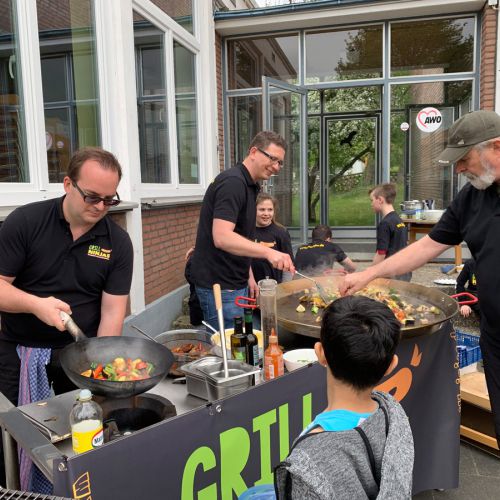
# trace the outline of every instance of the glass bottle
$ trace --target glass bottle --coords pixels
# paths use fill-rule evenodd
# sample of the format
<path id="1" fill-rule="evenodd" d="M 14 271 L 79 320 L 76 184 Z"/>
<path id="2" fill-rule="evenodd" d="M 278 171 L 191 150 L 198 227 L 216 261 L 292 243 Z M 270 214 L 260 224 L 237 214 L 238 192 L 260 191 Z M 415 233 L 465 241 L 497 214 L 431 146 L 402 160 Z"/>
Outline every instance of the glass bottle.
<path id="1" fill-rule="evenodd" d="M 277 334 L 277 316 L 276 293 L 277 280 L 267 278 L 258 282 L 259 290 L 259 302 L 261 313 L 261 328 L 263 336 L 264 353 L 269 344 L 269 338 L 273 331 L 276 336 Z"/>
<path id="2" fill-rule="evenodd" d="M 92 393 L 87 389 L 82 389 L 77 397 L 78 401 L 73 407 L 69 415 L 71 430 L 73 451 L 78 454 L 91 450 L 102 445 L 104 440 L 103 433 L 103 415 L 102 410 L 99 404 L 92 400 Z"/>
<path id="3" fill-rule="evenodd" d="M 244 312 L 245 329 L 246 343 L 246 360 L 247 364 L 254 366 L 258 366 L 259 362 L 259 351 L 258 340 L 256 336 L 253 332 L 253 309 L 245 309 Z"/>
<path id="4" fill-rule="evenodd" d="M 236 316 L 238 317 L 234 317 L 234 329 L 233 333 L 230 338 L 231 348 L 231 353 L 233 359 L 245 362 L 246 358 L 246 337 L 243 331 L 243 320 L 241 316 Z"/>
<path id="5" fill-rule="evenodd" d="M 284 365 L 283 354 L 281 349 L 278 344 L 278 337 L 273 334 L 269 336 L 269 346 L 266 350 L 264 354 L 264 374 L 265 380 L 271 380 L 280 376 L 284 374 Z"/>

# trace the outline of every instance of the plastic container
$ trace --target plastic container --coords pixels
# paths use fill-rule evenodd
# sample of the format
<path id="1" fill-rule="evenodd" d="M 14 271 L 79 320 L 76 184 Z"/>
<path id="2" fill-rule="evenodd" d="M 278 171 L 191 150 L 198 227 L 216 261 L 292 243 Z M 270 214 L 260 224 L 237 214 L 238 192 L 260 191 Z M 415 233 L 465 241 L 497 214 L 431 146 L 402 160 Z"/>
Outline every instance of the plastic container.
<path id="1" fill-rule="evenodd" d="M 261 329 L 263 333 L 264 351 L 265 352 L 269 344 L 269 337 L 274 334 L 274 335 L 278 335 L 277 320 L 277 312 L 276 293 L 277 281 L 273 279 L 266 279 L 258 281 L 259 291 L 259 304 L 261 312 Z"/>
<path id="2" fill-rule="evenodd" d="M 463 332 L 456 330 L 456 336 L 457 348 L 459 359 L 459 367 L 464 368 L 481 360 L 482 356 L 481 350 L 479 344 L 479 336 Z"/>
<path id="3" fill-rule="evenodd" d="M 72 409 L 69 415 L 72 438 L 73 451 L 77 454 L 83 453 L 89 451 L 102 445 L 104 440 L 103 429 L 103 413 L 101 408 L 97 403 L 92 400 L 92 393 L 87 389 L 82 389 L 78 396 L 78 401 Z"/>

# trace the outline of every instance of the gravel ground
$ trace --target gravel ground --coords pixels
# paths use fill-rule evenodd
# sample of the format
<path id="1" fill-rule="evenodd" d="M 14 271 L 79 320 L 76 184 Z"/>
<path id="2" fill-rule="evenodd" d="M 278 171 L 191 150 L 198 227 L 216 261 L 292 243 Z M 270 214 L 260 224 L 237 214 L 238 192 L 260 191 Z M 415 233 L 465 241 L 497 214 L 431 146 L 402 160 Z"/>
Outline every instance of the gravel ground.
<path id="1" fill-rule="evenodd" d="M 456 279 L 458 275 L 457 272 L 447 275 L 441 272 L 441 266 L 444 264 L 430 263 L 412 272 L 413 273 L 411 282 L 431 287 L 436 287 L 445 293 L 450 295 L 456 292 L 454 286 L 441 286 L 434 283 L 434 280 L 439 279 Z M 465 332 L 479 335 L 479 322 L 474 314 L 468 318 L 463 318 L 458 313 L 453 320 L 453 323 L 456 328 Z M 370 262 L 361 261 L 357 263 L 358 270 L 364 269 L 370 265 Z"/>

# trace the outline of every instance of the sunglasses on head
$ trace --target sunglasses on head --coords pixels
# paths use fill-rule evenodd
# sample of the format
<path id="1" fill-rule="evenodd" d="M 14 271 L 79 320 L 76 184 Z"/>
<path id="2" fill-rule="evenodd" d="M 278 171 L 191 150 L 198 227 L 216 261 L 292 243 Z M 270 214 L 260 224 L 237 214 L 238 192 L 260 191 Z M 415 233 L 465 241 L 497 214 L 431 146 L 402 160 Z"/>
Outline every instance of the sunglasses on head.
<path id="1" fill-rule="evenodd" d="M 118 205 L 121 201 L 117 192 L 116 195 L 117 198 L 104 198 L 94 195 L 89 195 L 84 192 L 78 185 L 76 181 L 73 181 L 72 184 L 78 191 L 82 197 L 84 202 L 92 205 L 96 205 L 102 202 L 106 206 L 114 206 Z"/>

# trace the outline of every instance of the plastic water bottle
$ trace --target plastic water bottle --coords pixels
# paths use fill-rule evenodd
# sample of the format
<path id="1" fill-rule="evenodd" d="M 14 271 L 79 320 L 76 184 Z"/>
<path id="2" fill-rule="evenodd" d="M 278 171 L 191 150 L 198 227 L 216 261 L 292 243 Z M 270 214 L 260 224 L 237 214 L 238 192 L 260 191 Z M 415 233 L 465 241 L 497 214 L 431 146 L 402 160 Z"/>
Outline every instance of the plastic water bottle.
<path id="1" fill-rule="evenodd" d="M 89 451 L 102 445 L 104 437 L 103 434 L 103 413 L 101 408 L 97 403 L 92 400 L 92 393 L 87 389 L 82 389 L 78 396 L 78 402 L 75 404 L 70 413 L 70 421 L 73 451 L 78 454 Z"/>

